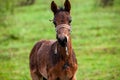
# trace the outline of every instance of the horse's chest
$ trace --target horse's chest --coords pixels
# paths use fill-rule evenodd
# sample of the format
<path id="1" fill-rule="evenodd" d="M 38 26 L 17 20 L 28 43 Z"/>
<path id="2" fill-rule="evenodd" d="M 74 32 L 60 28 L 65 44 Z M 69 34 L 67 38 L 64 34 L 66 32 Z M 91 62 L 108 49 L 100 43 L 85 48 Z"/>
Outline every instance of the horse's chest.
<path id="1" fill-rule="evenodd" d="M 69 79 L 73 77 L 74 70 L 73 72 L 74 68 L 75 67 L 73 67 L 67 63 L 61 62 L 57 64 L 55 66 L 49 70 L 50 71 L 48 75 L 51 77 L 53 77 L 53 79 L 61 78 L 59 79 L 61 80 L 71 80 Z"/>

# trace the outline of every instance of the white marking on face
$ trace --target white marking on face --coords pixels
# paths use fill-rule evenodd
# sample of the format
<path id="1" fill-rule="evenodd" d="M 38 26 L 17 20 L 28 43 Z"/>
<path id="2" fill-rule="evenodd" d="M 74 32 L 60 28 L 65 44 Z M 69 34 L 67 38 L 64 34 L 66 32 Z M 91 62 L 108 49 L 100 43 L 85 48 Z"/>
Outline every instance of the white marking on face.
<path id="1" fill-rule="evenodd" d="M 68 56 L 69 55 L 68 50 L 68 43 L 66 46 L 66 55 Z M 65 35 L 67 39 L 67 44 L 68 42 L 68 37 L 69 36 Z"/>
<path id="2" fill-rule="evenodd" d="M 57 45 L 55 48 L 55 54 L 57 54 Z"/>
<path id="3" fill-rule="evenodd" d="M 69 54 L 68 53 L 68 49 L 66 45 L 66 53 L 67 57 Z"/>

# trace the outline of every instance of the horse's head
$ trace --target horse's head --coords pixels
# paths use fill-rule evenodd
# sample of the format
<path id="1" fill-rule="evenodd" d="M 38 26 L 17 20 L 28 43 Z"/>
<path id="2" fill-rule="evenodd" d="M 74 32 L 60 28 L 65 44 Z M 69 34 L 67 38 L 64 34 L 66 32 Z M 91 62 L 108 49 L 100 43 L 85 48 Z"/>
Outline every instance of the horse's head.
<path id="1" fill-rule="evenodd" d="M 57 33 L 56 37 L 61 46 L 64 47 L 66 46 L 68 41 L 70 37 L 71 25 L 70 27 L 71 19 L 70 12 L 71 6 L 69 1 L 67 0 L 66 0 L 64 4 L 64 8 L 58 8 L 55 2 L 53 1 L 52 0 L 51 7 L 52 12 L 53 10 L 54 16 L 53 22 L 54 24 L 56 29 L 56 33 Z"/>

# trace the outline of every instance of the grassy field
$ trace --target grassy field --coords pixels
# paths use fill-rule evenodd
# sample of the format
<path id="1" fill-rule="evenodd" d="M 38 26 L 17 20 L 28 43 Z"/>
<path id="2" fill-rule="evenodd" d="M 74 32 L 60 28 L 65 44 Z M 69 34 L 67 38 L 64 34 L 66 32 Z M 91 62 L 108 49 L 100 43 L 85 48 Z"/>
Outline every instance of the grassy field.
<path id="1" fill-rule="evenodd" d="M 77 73 L 77 80 L 120 80 L 120 9 L 120 5 L 119 0 L 115 0 L 115 5 L 112 7 L 108 7 L 104 8 L 96 6 L 95 4 L 96 4 L 95 0 L 71 0 L 72 6 L 71 14 L 72 16 L 72 41 L 74 50 L 75 50 L 79 66 Z M 8 24 L 6 27 L 0 26 L 0 80 L 31 80 L 29 70 L 29 54 L 34 44 L 38 41 L 42 39 L 55 39 L 55 35 L 56 35 L 53 23 L 48 20 L 53 19 L 53 14 L 50 10 L 50 4 L 52 0 L 47 1 L 45 0 L 36 0 L 35 4 L 31 6 L 21 7 L 16 8 L 14 14 L 8 16 L 8 20 L 5 22 Z M 57 4 L 61 5 L 63 4 L 64 0 L 54 0 L 58 3 Z"/>

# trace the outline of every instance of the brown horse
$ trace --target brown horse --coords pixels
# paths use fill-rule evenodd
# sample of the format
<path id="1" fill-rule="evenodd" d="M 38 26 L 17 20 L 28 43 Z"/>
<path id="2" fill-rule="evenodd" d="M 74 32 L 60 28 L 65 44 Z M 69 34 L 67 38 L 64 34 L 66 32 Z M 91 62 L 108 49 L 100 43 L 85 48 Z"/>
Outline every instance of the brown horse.
<path id="1" fill-rule="evenodd" d="M 64 4 L 64 8 L 60 8 L 58 9 L 56 4 L 52 0 L 51 7 L 52 12 L 53 10 L 54 16 L 53 23 L 55 24 L 56 32 L 56 36 L 57 40 L 42 40 L 36 43 L 36 44 L 33 48 L 30 55 L 30 69 L 32 80 L 76 80 L 76 78 L 75 74 L 77 70 L 77 62 L 74 51 L 73 51 L 71 42 L 71 38 L 70 34 L 71 28 L 70 24 L 71 22 L 70 12 L 71 6 L 69 1 L 67 0 L 66 0 Z"/>

